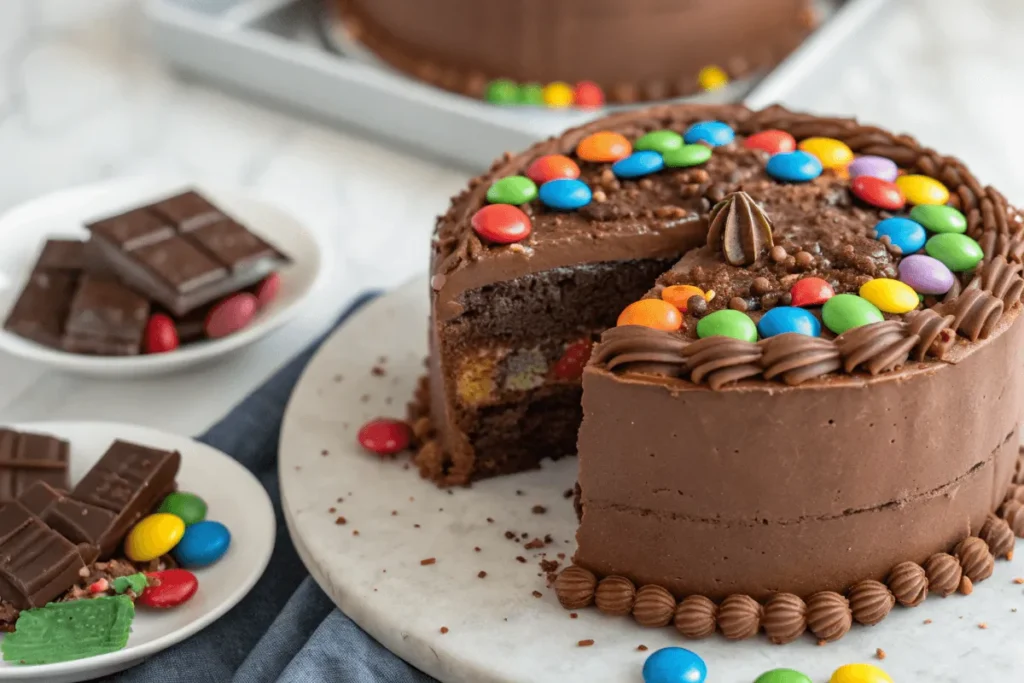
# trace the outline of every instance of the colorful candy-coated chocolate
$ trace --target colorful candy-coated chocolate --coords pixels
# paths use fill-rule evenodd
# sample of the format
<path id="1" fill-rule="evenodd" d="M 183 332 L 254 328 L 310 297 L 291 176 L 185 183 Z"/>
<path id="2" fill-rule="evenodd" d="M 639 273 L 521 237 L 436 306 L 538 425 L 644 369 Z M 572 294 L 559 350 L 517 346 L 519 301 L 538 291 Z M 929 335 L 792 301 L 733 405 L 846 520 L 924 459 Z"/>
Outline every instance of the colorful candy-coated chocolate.
<path id="1" fill-rule="evenodd" d="M 111 583 L 111 586 L 116 594 L 123 594 L 130 591 L 136 595 L 141 595 L 148 587 L 148 580 L 144 573 L 136 573 L 131 575 L 115 577 Z"/>
<path id="2" fill-rule="evenodd" d="M 841 334 L 847 330 L 884 320 L 881 312 L 874 304 L 863 298 L 854 294 L 845 293 L 834 296 L 824 303 L 822 310 L 822 319 L 826 327 L 836 334 Z"/>
<path id="3" fill-rule="evenodd" d="M 644 299 L 628 305 L 620 314 L 617 321 L 617 326 L 638 325 L 665 331 L 677 331 L 682 327 L 683 323 L 682 315 L 676 307 L 665 301 L 657 299 Z"/>
<path id="4" fill-rule="evenodd" d="M 582 340 L 567 347 L 557 362 L 552 366 L 552 373 L 554 377 L 561 380 L 576 381 L 582 377 L 583 370 L 589 360 L 594 345 L 588 340 Z"/>
<path id="5" fill-rule="evenodd" d="M 532 162 L 526 172 L 527 177 L 539 185 L 555 179 L 575 179 L 579 177 L 581 171 L 575 161 L 564 155 L 553 154 L 540 157 Z"/>
<path id="6" fill-rule="evenodd" d="M 179 347 L 179 338 L 174 321 L 168 315 L 157 313 L 151 316 L 147 322 L 144 338 L 144 351 L 149 354 L 162 353 L 172 351 Z"/>
<path id="7" fill-rule="evenodd" d="M 855 158 L 848 167 L 848 172 L 851 179 L 863 176 L 868 176 L 877 178 L 889 182 L 894 182 L 898 176 L 899 171 L 896 163 L 885 157 L 870 155 Z"/>
<path id="8" fill-rule="evenodd" d="M 565 108 L 571 106 L 574 100 L 574 91 L 572 86 L 564 82 L 552 82 L 545 86 L 543 90 L 543 99 L 546 106 L 553 108 Z"/>
<path id="9" fill-rule="evenodd" d="M 658 650 L 651 654 L 646 660 L 643 667 L 643 677 L 644 683 L 704 683 L 707 675 L 707 667 L 705 661 L 695 653 L 687 649 L 679 647 L 667 647 Z"/>
<path id="10" fill-rule="evenodd" d="M 577 83 L 574 89 L 574 96 L 575 104 L 578 108 L 587 109 L 592 109 L 602 107 L 605 101 L 603 90 L 596 83 L 589 81 L 582 81 Z"/>
<path id="11" fill-rule="evenodd" d="M 281 284 L 281 277 L 279 273 L 271 273 L 258 284 L 255 293 L 257 300 L 258 308 L 262 309 L 268 306 L 277 296 L 280 290 Z"/>
<path id="12" fill-rule="evenodd" d="M 967 229 L 967 220 L 964 214 L 954 207 L 943 205 L 918 204 L 910 210 L 910 218 L 918 222 L 928 230 L 935 233 L 965 233 Z"/>
<path id="13" fill-rule="evenodd" d="M 136 599 L 136 603 L 150 608 L 165 609 L 176 607 L 186 602 L 194 596 L 198 589 L 198 580 L 193 573 L 185 569 L 175 568 L 145 574 L 149 584 L 145 591 Z"/>
<path id="14" fill-rule="evenodd" d="M 518 98 L 517 103 L 522 105 L 531 106 L 544 106 L 544 89 L 542 85 L 538 83 L 526 83 L 519 86 Z"/>
<path id="15" fill-rule="evenodd" d="M 911 287 L 902 281 L 886 278 L 875 278 L 863 284 L 859 290 L 859 296 L 875 305 L 881 312 L 899 314 L 906 313 L 917 308 L 920 302 L 917 292 Z"/>
<path id="16" fill-rule="evenodd" d="M 715 336 L 723 336 L 753 342 L 757 340 L 758 333 L 757 327 L 751 318 L 744 313 L 731 309 L 724 309 L 710 313 L 699 320 L 697 327 L 697 334 L 699 338 L 703 338 Z"/>
<path id="17" fill-rule="evenodd" d="M 949 233 L 941 233 L 931 236 L 924 246 L 927 254 L 939 260 L 953 272 L 960 272 L 970 270 L 977 266 L 984 256 L 983 252 L 979 244 L 973 239 L 963 234 Z"/>
<path id="18" fill-rule="evenodd" d="M 173 551 L 174 558 L 183 567 L 188 568 L 208 566 L 220 559 L 227 551 L 231 540 L 231 535 L 227 528 L 219 522 L 208 520 L 204 520 L 186 528 L 183 536 Z"/>
<path id="19" fill-rule="evenodd" d="M 854 156 L 852 151 L 843 141 L 825 137 L 812 137 L 803 140 L 798 144 L 798 149 L 809 153 L 817 158 L 825 169 L 839 169 L 847 167 L 853 160 Z"/>
<path id="20" fill-rule="evenodd" d="M 359 430 L 357 437 L 359 443 L 367 450 L 378 455 L 392 455 L 407 449 L 411 440 L 411 431 L 407 423 L 402 421 L 388 418 L 378 418 L 365 423 Z"/>
<path id="21" fill-rule="evenodd" d="M 663 154 L 668 151 L 678 149 L 683 146 L 684 142 L 682 136 L 677 132 L 670 130 L 657 130 L 645 134 L 635 141 L 634 149 L 638 151 L 653 151 Z"/>
<path id="22" fill-rule="evenodd" d="M 779 668 L 768 671 L 760 675 L 753 683 L 813 683 L 811 678 L 800 672 L 792 669 L 784 668 Z"/>
<path id="23" fill-rule="evenodd" d="M 223 337 L 241 330 L 251 322 L 258 309 L 258 301 L 255 295 L 248 292 L 240 292 L 226 298 L 214 307 L 207 316 L 204 325 L 204 331 L 207 337 L 214 339 Z"/>
<path id="24" fill-rule="evenodd" d="M 712 157 L 712 151 L 710 147 L 702 144 L 686 144 L 676 149 L 665 151 L 662 156 L 666 167 L 679 168 L 691 167 L 706 163 Z"/>
<path id="25" fill-rule="evenodd" d="M 876 238 L 889 237 L 891 243 L 900 248 L 902 254 L 908 255 L 918 251 L 923 247 L 927 239 L 927 234 L 923 226 L 915 220 L 903 217 L 890 217 L 879 222 L 875 227 Z"/>
<path id="26" fill-rule="evenodd" d="M 612 166 L 613 173 L 620 178 L 627 179 L 640 177 L 654 173 L 663 169 L 665 164 L 662 156 L 659 152 L 647 150 L 635 152 L 629 156 L 616 162 Z"/>
<path id="27" fill-rule="evenodd" d="M 502 105 L 510 105 L 517 104 L 519 100 L 519 87 L 514 81 L 507 79 L 496 79 L 488 83 L 485 92 L 485 99 L 490 103 Z"/>
<path id="28" fill-rule="evenodd" d="M 786 333 L 795 333 L 815 337 L 820 336 L 821 326 L 817 318 L 805 309 L 791 306 L 780 306 L 768 310 L 761 318 L 757 325 L 761 337 L 766 338 Z"/>
<path id="29" fill-rule="evenodd" d="M 903 193 L 908 203 L 915 205 L 943 205 L 949 200 L 949 190 L 939 181 L 927 176 L 914 174 L 899 176 L 894 182 Z"/>
<path id="30" fill-rule="evenodd" d="M 205 519 L 207 512 L 207 505 L 205 501 L 195 494 L 184 492 L 174 492 L 165 497 L 157 512 L 171 514 L 177 516 L 188 526 L 196 523 Z"/>
<path id="31" fill-rule="evenodd" d="M 798 150 L 791 152 L 785 152 L 773 155 L 768 161 L 766 167 L 766 172 L 774 179 L 783 182 L 807 182 L 820 176 L 823 171 L 822 163 L 814 156 L 806 152 Z"/>
<path id="32" fill-rule="evenodd" d="M 776 129 L 769 129 L 751 135 L 744 140 L 744 146 L 749 149 L 759 149 L 767 152 L 773 155 L 783 153 L 791 152 L 796 150 L 796 139 L 788 132 Z"/>
<path id="33" fill-rule="evenodd" d="M 104 578 L 100 578 L 88 586 L 88 591 L 92 594 L 106 593 L 110 587 L 108 579 Z"/>
<path id="34" fill-rule="evenodd" d="M 833 287 L 824 279 L 816 277 L 805 277 L 794 283 L 790 290 L 792 305 L 796 307 L 817 306 L 823 304 L 835 295 Z"/>
<path id="35" fill-rule="evenodd" d="M 578 209 L 590 203 L 592 199 L 591 189 L 583 182 L 577 179 L 556 179 L 545 183 L 540 187 L 539 194 L 540 201 L 549 208 L 561 210 L 573 210 Z"/>
<path id="36" fill-rule="evenodd" d="M 529 202 L 536 198 L 538 193 L 537 186 L 534 181 L 527 177 L 519 175 L 515 175 L 502 178 L 494 182 L 488 189 L 486 198 L 489 203 L 498 204 L 521 205 Z"/>
<path id="37" fill-rule="evenodd" d="M 124 546 L 125 553 L 129 560 L 136 562 L 147 562 L 166 554 L 180 542 L 186 530 L 185 523 L 177 516 L 165 513 L 156 513 L 143 518 L 130 530 L 125 539 Z"/>
<path id="38" fill-rule="evenodd" d="M 893 683 L 893 679 L 883 670 L 871 664 L 857 663 L 842 666 L 835 670 L 829 680 L 829 683 Z"/>
<path id="39" fill-rule="evenodd" d="M 902 190 L 894 183 L 870 176 L 860 176 L 851 180 L 851 191 L 860 200 L 872 206 L 891 211 L 897 211 L 903 208 L 906 202 Z"/>
<path id="40" fill-rule="evenodd" d="M 714 65 L 710 65 L 701 69 L 698 75 L 698 84 L 701 89 L 707 91 L 711 91 L 719 89 L 726 86 L 729 82 L 729 78 L 725 71 L 719 67 Z"/>
<path id="41" fill-rule="evenodd" d="M 693 124 L 684 134 L 684 141 L 688 144 L 703 143 L 712 146 L 720 146 L 729 144 L 734 140 L 735 134 L 732 128 L 726 123 L 719 121 L 705 121 Z"/>
<path id="42" fill-rule="evenodd" d="M 920 294 L 931 295 L 941 295 L 946 293 L 953 285 L 955 277 L 951 270 L 943 263 L 937 259 L 923 254 L 915 254 L 903 258 L 898 265 L 899 279 Z"/>
<path id="43" fill-rule="evenodd" d="M 611 163 L 629 156 L 632 152 L 632 145 L 622 134 L 600 130 L 586 137 L 577 144 L 576 155 L 582 160 L 595 163 Z"/>
<path id="44" fill-rule="evenodd" d="M 661 299 L 671 304 L 684 313 L 687 312 L 687 308 L 689 299 L 694 296 L 699 296 L 708 300 L 705 292 L 701 289 L 695 286 L 689 285 L 673 285 L 662 290 L 661 295 Z"/>
<path id="45" fill-rule="evenodd" d="M 471 220 L 471 226 L 478 236 L 489 242 L 501 244 L 514 243 L 526 238 L 531 233 L 532 225 L 530 218 L 518 207 L 506 204 L 491 204 L 483 207 L 474 214 Z"/>

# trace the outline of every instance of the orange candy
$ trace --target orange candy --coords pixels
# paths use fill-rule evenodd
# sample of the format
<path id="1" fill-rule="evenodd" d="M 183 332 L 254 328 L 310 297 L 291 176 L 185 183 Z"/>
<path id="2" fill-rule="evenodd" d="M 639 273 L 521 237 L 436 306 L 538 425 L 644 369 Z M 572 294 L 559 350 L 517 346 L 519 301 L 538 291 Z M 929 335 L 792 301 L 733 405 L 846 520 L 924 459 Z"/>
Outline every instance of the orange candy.
<path id="1" fill-rule="evenodd" d="M 581 140 L 576 149 L 577 156 L 585 161 L 599 163 L 611 163 L 629 156 L 632 152 L 632 145 L 622 134 L 605 131 L 592 134 Z"/>
<path id="2" fill-rule="evenodd" d="M 690 285 L 676 285 L 667 287 L 663 290 L 661 295 L 663 300 L 671 304 L 684 313 L 687 312 L 687 302 L 693 296 L 699 296 L 707 300 L 707 295 L 700 288 Z"/>
<path id="3" fill-rule="evenodd" d="M 571 159 L 563 155 L 552 154 L 543 156 L 538 158 L 530 164 L 526 172 L 526 176 L 535 182 L 538 186 L 553 179 L 577 179 L 580 175 L 580 170 L 577 164 Z"/>
<path id="4" fill-rule="evenodd" d="M 683 321 L 682 314 L 675 306 L 663 300 L 657 299 L 644 299 L 631 304 L 624 309 L 618 318 L 617 326 L 632 325 L 638 325 L 665 331 L 677 331 L 682 327 Z"/>

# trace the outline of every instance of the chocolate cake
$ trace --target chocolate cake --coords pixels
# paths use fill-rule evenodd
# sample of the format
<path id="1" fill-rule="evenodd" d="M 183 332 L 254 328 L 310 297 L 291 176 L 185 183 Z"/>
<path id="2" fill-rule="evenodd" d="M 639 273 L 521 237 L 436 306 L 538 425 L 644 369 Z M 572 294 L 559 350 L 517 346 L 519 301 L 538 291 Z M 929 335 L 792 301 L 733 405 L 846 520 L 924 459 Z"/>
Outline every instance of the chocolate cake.
<path id="1" fill-rule="evenodd" d="M 720 76 L 736 78 L 773 67 L 804 39 L 815 23 L 809 0 L 530 0 L 483 2 L 479 0 L 334 0 L 349 34 L 393 67 L 433 85 L 480 98 L 491 80 L 509 79 L 518 83 L 595 82 L 612 102 L 633 102 L 689 95 L 699 91 L 701 70 L 709 67 Z"/>
<path id="2" fill-rule="evenodd" d="M 445 486 L 534 467 L 544 458 L 579 453 L 577 565 L 558 593 L 574 605 L 596 599 L 619 610 L 680 609 L 675 625 L 690 636 L 716 627 L 735 638 L 770 629 L 784 643 L 786 627 L 810 628 L 823 641 L 843 635 L 853 619 L 871 624 L 894 604 L 917 605 L 930 589 L 945 595 L 990 575 L 992 558 L 1008 554 L 1024 525 L 1014 483 L 1024 389 L 1024 326 L 1018 324 L 1023 290 L 1024 218 L 996 189 L 981 185 L 960 161 L 920 146 L 915 140 L 847 119 L 822 118 L 774 108 L 680 105 L 609 117 L 500 160 L 456 198 L 437 226 L 432 257 L 429 375 L 414 406 L 420 473 Z M 642 604 L 634 586 L 648 590 Z"/>

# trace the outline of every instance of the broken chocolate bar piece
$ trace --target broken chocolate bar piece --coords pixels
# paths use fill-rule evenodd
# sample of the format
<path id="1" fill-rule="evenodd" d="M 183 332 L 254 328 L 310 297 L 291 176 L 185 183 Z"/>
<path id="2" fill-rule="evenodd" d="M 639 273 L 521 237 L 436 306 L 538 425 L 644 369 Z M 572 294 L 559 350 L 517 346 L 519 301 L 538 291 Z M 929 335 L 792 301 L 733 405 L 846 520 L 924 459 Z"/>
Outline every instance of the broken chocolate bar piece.
<path id="1" fill-rule="evenodd" d="M 69 489 L 68 465 L 69 461 L 69 442 L 50 436 L 31 433 L 20 433 L 12 430 L 0 428 L 0 503 L 10 502 L 20 498 L 23 493 L 35 482 L 43 482 L 57 489 Z"/>
<path id="2" fill-rule="evenodd" d="M 72 240 L 48 240 L 38 258 L 18 299 L 7 317 L 4 326 L 8 331 L 35 342 L 53 348 L 60 348 L 67 317 L 80 275 L 88 262 L 85 243 Z"/>
<path id="3" fill-rule="evenodd" d="M 24 609 L 43 606 L 64 592 L 75 583 L 85 566 L 76 546 L 44 523 L 16 500 L 7 504 L 0 511 L 0 600 L 8 602 L 18 609 Z"/>
<path id="4" fill-rule="evenodd" d="M 174 226 L 181 232 L 187 232 L 227 218 L 223 212 L 195 190 L 190 190 L 158 202 L 148 207 L 155 213 Z"/>
<path id="5" fill-rule="evenodd" d="M 66 323 L 62 346 L 67 351 L 86 354 L 109 355 L 137 355 L 140 351 L 150 308 L 149 301 L 114 279 L 102 275 L 84 274 L 72 301 Z"/>
<path id="6" fill-rule="evenodd" d="M 18 502 L 49 526 L 76 545 L 86 566 L 96 560 L 100 549 L 90 539 L 101 535 L 109 525 L 114 514 L 100 508 L 68 499 L 65 492 L 60 491 L 41 481 L 36 481 L 19 496 Z"/>
<path id="7" fill-rule="evenodd" d="M 37 480 L 30 485 L 18 496 L 17 501 L 36 516 L 42 519 L 51 506 L 64 497 L 64 493 L 43 481 Z"/>

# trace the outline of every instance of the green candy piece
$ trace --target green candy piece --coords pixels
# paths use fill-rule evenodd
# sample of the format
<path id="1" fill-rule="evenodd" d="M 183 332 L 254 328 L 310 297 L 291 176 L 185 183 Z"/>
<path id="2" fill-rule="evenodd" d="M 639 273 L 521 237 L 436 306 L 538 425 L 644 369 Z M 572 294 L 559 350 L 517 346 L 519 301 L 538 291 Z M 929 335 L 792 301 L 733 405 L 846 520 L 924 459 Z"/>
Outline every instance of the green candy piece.
<path id="1" fill-rule="evenodd" d="M 134 592 L 136 596 L 141 595 L 148 586 L 148 580 L 144 573 L 137 573 L 127 576 L 117 577 L 112 581 L 112 586 L 116 594 L 121 595 L 130 589 Z"/>
<path id="2" fill-rule="evenodd" d="M 488 83 L 485 93 L 485 99 L 493 104 L 506 105 L 513 105 L 518 103 L 520 95 L 519 91 L 519 87 L 514 81 L 507 79 L 497 79 Z"/>
<path id="3" fill-rule="evenodd" d="M 826 301 L 822 308 L 822 319 L 827 328 L 836 334 L 840 334 L 854 328 L 884 320 L 882 313 L 876 306 L 867 300 L 854 294 L 845 293 L 834 296 Z"/>
<path id="4" fill-rule="evenodd" d="M 521 205 L 529 202 L 537 197 L 538 189 L 534 181 L 524 176 L 515 175 L 501 178 L 489 187 L 486 197 L 489 203 L 498 204 Z"/>
<path id="5" fill-rule="evenodd" d="M 127 643 L 135 611 L 133 602 L 128 596 L 120 595 L 60 603 L 52 603 L 40 608 L 23 611 L 19 616 L 14 633 L 6 635 L 0 647 L 5 661 L 21 664 L 40 665 L 82 659 L 121 650 Z"/>
<path id="6" fill-rule="evenodd" d="M 545 106 L 543 94 L 543 85 L 536 83 L 526 83 L 519 87 L 518 103 L 523 105 L 532 106 Z"/>
<path id="7" fill-rule="evenodd" d="M 940 261 L 952 271 L 959 272 L 971 270 L 979 264 L 984 255 L 980 245 L 973 239 L 965 235 L 953 233 L 940 233 L 929 238 L 925 245 L 926 253 Z"/>
<path id="8" fill-rule="evenodd" d="M 729 308 L 711 313 L 700 319 L 697 325 L 697 337 L 704 338 L 715 336 L 723 336 L 751 342 L 756 342 L 758 334 L 756 326 L 752 319 L 744 313 Z"/>
<path id="9" fill-rule="evenodd" d="M 967 220 L 964 214 L 953 207 L 942 205 L 918 205 L 913 207 L 909 215 L 910 219 L 920 224 L 928 230 L 935 233 L 954 233 L 961 234 L 967 231 Z"/>
<path id="10" fill-rule="evenodd" d="M 205 519 L 207 512 L 207 504 L 200 497 L 190 493 L 176 492 L 170 494 L 164 499 L 157 512 L 171 514 L 181 519 L 187 527 Z"/>
<path id="11" fill-rule="evenodd" d="M 753 683 L 812 683 L 812 681 L 807 675 L 792 669 L 784 668 L 780 668 L 764 672 Z"/>
<path id="12" fill-rule="evenodd" d="M 657 130 L 646 134 L 639 138 L 634 145 L 634 149 L 638 151 L 650 150 L 664 154 L 672 150 L 677 150 L 683 146 L 684 141 L 682 135 L 670 130 Z"/>
<path id="13" fill-rule="evenodd" d="M 675 168 L 696 166 L 707 162 L 712 157 L 712 151 L 710 147 L 702 144 L 688 144 L 675 149 L 669 150 L 663 153 L 663 158 L 666 166 Z"/>

